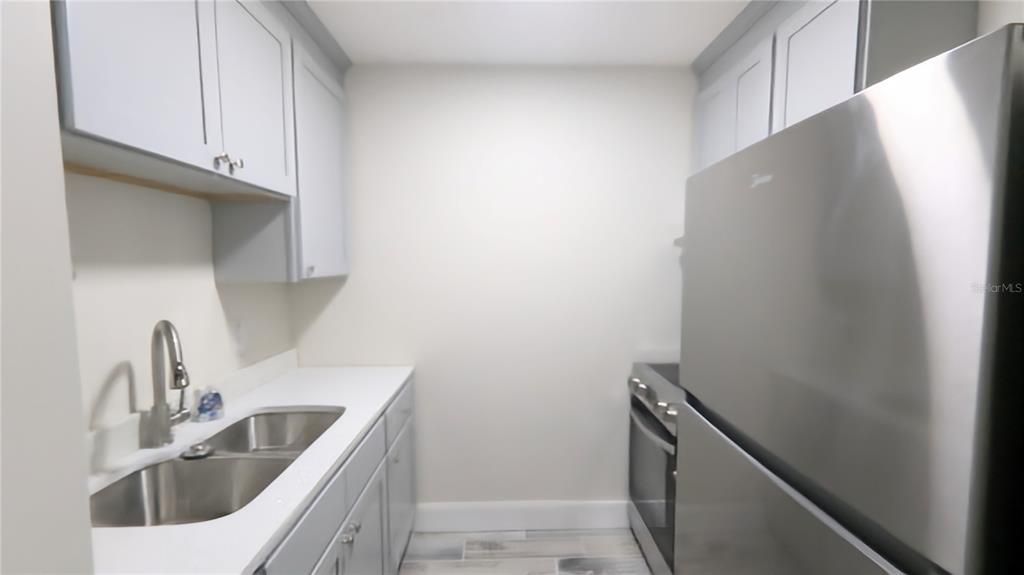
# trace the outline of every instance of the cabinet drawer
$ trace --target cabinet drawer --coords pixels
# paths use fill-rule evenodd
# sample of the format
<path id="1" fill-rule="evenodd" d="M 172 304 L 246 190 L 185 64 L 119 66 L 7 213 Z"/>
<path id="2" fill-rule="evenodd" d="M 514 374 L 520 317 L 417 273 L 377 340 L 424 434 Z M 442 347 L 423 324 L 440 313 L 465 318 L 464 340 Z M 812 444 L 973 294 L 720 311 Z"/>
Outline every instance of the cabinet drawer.
<path id="1" fill-rule="evenodd" d="M 387 411 L 385 416 L 387 437 L 387 447 L 393 445 L 404 425 L 412 415 L 414 407 L 414 401 L 413 382 L 409 381 Z"/>
<path id="2" fill-rule="evenodd" d="M 345 509 L 349 509 L 359 496 L 368 481 L 385 456 L 385 427 L 383 419 L 377 422 L 357 449 L 342 469 L 345 478 L 347 495 Z"/>

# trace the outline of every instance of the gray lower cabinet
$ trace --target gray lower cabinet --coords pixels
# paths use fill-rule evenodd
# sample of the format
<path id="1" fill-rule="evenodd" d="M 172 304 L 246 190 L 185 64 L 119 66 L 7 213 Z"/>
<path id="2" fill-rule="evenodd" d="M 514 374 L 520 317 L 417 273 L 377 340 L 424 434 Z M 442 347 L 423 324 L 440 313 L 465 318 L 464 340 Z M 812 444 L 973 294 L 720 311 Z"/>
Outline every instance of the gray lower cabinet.
<path id="1" fill-rule="evenodd" d="M 413 421 L 411 416 L 413 395 L 411 380 L 404 388 L 341 467 L 322 489 L 313 502 L 257 572 L 261 575 L 286 575 L 310 573 L 317 575 L 382 575 L 395 573 L 412 531 L 415 508 L 415 463 Z"/>
<path id="2" fill-rule="evenodd" d="M 338 542 L 339 546 L 338 555 L 340 559 L 340 573 L 347 575 L 382 575 L 386 559 L 384 549 L 385 466 L 382 462 L 357 501 L 341 532 Z"/>
<path id="3" fill-rule="evenodd" d="M 415 478 L 414 419 L 409 419 L 395 440 L 388 453 L 387 460 L 388 532 L 388 562 L 386 573 L 393 574 L 397 573 L 412 532 L 415 510 Z"/>
<path id="4" fill-rule="evenodd" d="M 343 573 L 365 575 L 382 575 L 386 559 L 384 551 L 384 512 L 385 504 L 384 477 L 386 465 L 382 462 L 353 506 L 351 511 L 312 571 L 314 575 L 338 575 Z"/>

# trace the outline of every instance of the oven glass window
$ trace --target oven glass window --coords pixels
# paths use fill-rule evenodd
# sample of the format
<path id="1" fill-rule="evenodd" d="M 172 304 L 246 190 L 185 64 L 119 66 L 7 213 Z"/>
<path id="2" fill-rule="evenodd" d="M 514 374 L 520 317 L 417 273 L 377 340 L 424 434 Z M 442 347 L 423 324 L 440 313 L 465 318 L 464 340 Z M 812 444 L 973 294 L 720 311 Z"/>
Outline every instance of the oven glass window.
<path id="1" fill-rule="evenodd" d="M 665 561 L 670 566 L 674 564 L 675 499 L 676 489 L 674 475 L 676 469 L 674 451 L 675 440 L 655 418 L 638 402 L 634 402 L 631 413 L 629 483 L 630 497 Z"/>

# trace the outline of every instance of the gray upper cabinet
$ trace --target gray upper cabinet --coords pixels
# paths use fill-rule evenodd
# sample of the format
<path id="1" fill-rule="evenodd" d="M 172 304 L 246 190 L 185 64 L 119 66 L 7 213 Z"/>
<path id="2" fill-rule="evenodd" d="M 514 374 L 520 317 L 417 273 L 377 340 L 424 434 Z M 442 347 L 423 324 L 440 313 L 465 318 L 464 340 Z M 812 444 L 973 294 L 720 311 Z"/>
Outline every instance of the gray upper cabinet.
<path id="1" fill-rule="evenodd" d="M 717 81 L 697 95 L 696 106 L 697 133 L 696 142 L 696 160 L 699 167 L 705 167 L 767 136 L 770 132 L 772 63 L 772 39 L 767 39 L 759 44 L 730 68 Z"/>
<path id="2" fill-rule="evenodd" d="M 848 0 L 834 0 L 830 2 L 810 2 L 780 25 L 776 33 L 776 46 L 773 130 L 777 131 L 841 102 L 855 93 L 859 13 L 859 2 Z"/>
<path id="3" fill-rule="evenodd" d="M 55 23 L 65 157 L 71 162 L 104 172 L 120 174 L 178 189 L 209 193 L 224 192 L 290 196 L 295 190 L 290 38 L 287 28 L 260 2 L 229 0 L 186 2 L 99 2 L 88 0 L 66 0 L 55 4 Z"/>
<path id="4" fill-rule="evenodd" d="M 297 43 L 293 47 L 292 77 L 297 181 L 296 196 L 290 203 L 216 202 L 213 207 L 215 272 L 217 280 L 222 283 L 293 282 L 314 278 L 335 277 L 347 274 L 345 210 L 346 149 L 345 100 L 339 76 L 310 51 Z"/>
<path id="5" fill-rule="evenodd" d="M 977 2 L 970 0 L 812 0 L 800 2 L 751 2 L 693 64 L 699 78 L 699 92 L 695 102 L 695 170 L 699 170 L 751 144 L 845 100 L 859 90 L 915 64 L 971 40 L 977 33 Z"/>
<path id="6" fill-rule="evenodd" d="M 291 195 L 294 194 L 294 179 L 291 72 L 292 63 L 291 40 L 286 28 L 281 24 L 258 2 L 242 2 L 238 0 L 219 0 L 215 2 L 219 80 L 224 161 L 231 176 L 260 187 Z"/>
<path id="7" fill-rule="evenodd" d="M 735 127 L 736 123 L 736 91 L 733 83 L 727 81 L 717 83 L 698 94 L 696 101 L 696 161 L 699 168 L 706 167 L 736 151 Z"/>
<path id="8" fill-rule="evenodd" d="M 736 83 L 736 149 L 740 150 L 766 137 L 770 133 L 772 73 L 773 41 L 769 39 L 760 44 L 739 66 Z"/>
<path id="9" fill-rule="evenodd" d="M 299 253 L 299 276 L 304 279 L 344 275 L 349 271 L 345 245 L 345 194 L 346 160 L 345 99 L 341 86 L 325 68 L 317 63 L 307 51 L 297 47 L 295 53 L 294 90 L 296 102 L 295 112 L 297 151 L 299 160 L 298 183 L 300 194 L 298 201 Z"/>
<path id="10" fill-rule="evenodd" d="M 62 117 L 65 128 L 87 135 L 145 151 L 191 165 L 212 166 L 213 158 L 220 152 L 219 99 L 216 89 L 216 53 L 201 50 L 200 38 L 213 35 L 212 20 L 199 17 L 211 6 L 195 2 L 96 2 L 69 0 L 57 4 L 58 50 L 62 66 Z"/>

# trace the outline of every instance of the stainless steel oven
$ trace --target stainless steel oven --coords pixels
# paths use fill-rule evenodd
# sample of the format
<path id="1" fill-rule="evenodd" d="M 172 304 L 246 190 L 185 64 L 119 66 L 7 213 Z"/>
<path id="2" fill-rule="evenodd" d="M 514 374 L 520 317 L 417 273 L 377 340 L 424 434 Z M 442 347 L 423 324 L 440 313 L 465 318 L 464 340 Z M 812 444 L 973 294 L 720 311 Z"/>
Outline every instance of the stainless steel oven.
<path id="1" fill-rule="evenodd" d="M 671 364 L 636 364 L 629 379 L 630 399 L 629 463 L 629 516 L 631 526 L 655 575 L 671 573 L 675 558 L 677 459 L 676 419 L 679 406 L 685 401 L 685 393 L 671 381 L 679 366 Z"/>

